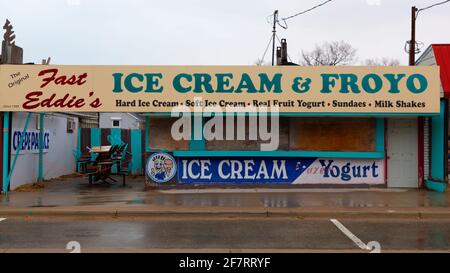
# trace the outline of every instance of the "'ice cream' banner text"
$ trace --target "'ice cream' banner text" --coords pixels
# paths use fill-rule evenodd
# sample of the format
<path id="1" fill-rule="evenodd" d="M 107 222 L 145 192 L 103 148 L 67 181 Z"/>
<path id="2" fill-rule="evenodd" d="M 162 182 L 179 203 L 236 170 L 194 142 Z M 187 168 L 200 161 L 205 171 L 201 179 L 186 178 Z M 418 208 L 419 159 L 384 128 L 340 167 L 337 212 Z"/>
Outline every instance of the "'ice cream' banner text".
<path id="1" fill-rule="evenodd" d="M 439 67 L 316 67 L 282 66 L 269 67 L 263 66 L 58 66 L 36 65 L 0 65 L 0 111 L 86 112 L 170 112 L 176 107 L 190 111 L 213 112 L 231 107 L 237 112 L 252 112 L 264 107 L 279 107 L 279 112 L 317 113 L 439 113 Z"/>

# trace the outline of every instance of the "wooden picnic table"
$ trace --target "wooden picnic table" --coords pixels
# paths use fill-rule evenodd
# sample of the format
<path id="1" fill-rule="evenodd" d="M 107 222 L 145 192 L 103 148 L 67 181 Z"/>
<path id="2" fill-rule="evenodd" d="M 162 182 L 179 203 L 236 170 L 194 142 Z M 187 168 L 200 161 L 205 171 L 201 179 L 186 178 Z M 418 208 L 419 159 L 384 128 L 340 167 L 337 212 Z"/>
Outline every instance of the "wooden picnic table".
<path id="1" fill-rule="evenodd" d="M 113 163 L 110 152 L 112 146 L 94 146 L 88 151 L 92 154 L 93 153 L 99 154 L 93 163 L 97 170 L 94 176 L 94 180 L 97 181 L 101 180 L 106 183 L 108 183 L 107 179 L 109 179 L 115 182 L 117 182 L 116 180 L 111 177 L 111 171 Z"/>
<path id="2" fill-rule="evenodd" d="M 90 148 L 89 152 L 92 153 L 109 153 L 110 150 L 112 146 L 95 146 L 91 148 Z"/>
<path id="3" fill-rule="evenodd" d="M 94 146 L 88 151 L 92 154 L 93 153 L 99 154 L 98 155 L 96 159 L 97 162 L 104 161 L 106 161 L 110 159 L 110 151 L 112 146 Z"/>

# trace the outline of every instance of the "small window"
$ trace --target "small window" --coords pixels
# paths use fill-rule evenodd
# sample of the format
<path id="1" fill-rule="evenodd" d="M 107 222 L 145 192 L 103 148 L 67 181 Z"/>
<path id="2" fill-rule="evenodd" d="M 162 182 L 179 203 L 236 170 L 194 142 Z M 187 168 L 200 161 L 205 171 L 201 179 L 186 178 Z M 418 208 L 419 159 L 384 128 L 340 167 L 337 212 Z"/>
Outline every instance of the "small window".
<path id="1" fill-rule="evenodd" d="M 112 123 L 112 127 L 120 127 L 120 120 L 113 120 Z"/>
<path id="2" fill-rule="evenodd" d="M 73 119 L 69 118 L 67 120 L 67 132 L 69 133 L 73 133 L 75 129 L 75 121 Z"/>

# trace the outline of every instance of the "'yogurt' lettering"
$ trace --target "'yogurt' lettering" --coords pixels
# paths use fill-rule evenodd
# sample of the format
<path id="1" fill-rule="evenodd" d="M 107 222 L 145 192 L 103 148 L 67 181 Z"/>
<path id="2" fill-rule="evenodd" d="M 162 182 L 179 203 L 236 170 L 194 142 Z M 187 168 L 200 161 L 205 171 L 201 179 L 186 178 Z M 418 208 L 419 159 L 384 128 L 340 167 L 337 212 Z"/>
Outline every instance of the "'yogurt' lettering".
<path id="1" fill-rule="evenodd" d="M 379 176 L 378 167 L 375 162 L 371 163 L 373 164 L 353 165 L 349 162 L 342 166 L 338 166 L 333 164 L 334 160 L 319 160 L 320 164 L 324 168 L 324 172 L 323 177 L 327 178 L 331 177 L 335 178 L 340 177 L 341 180 L 345 181 L 349 181 L 353 178 L 367 177 L 371 177 L 375 178 Z"/>

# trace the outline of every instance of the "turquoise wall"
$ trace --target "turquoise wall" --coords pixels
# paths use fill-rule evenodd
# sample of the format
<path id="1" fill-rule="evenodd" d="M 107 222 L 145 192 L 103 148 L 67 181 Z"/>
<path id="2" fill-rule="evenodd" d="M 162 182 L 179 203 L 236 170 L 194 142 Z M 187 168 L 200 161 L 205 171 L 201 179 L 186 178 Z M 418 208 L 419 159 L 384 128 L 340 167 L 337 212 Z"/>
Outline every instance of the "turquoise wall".
<path id="1" fill-rule="evenodd" d="M 128 165 L 131 174 L 143 174 L 142 169 L 142 138 L 143 130 L 130 130 L 130 139 L 122 139 L 122 130 L 126 129 L 112 128 L 109 133 L 107 137 L 108 140 L 111 145 L 126 143 L 128 148 L 127 148 L 131 153 L 131 159 Z M 102 137 L 102 132 L 101 128 L 90 128 L 90 140 L 89 147 L 100 146 Z M 80 151 L 82 147 L 80 146 L 81 140 L 81 128 L 78 132 L 78 148 Z M 113 166 L 112 172 L 116 172 L 116 166 Z"/>
<path id="2" fill-rule="evenodd" d="M 431 119 L 431 130 L 432 128 L 431 137 L 431 178 L 435 179 L 444 180 L 445 178 L 445 153 L 447 152 L 445 149 L 445 135 L 448 133 L 444 131 L 446 127 L 445 124 L 446 121 L 445 114 L 446 113 L 445 108 L 446 104 L 444 100 L 441 100 L 440 105 L 440 112 L 439 116 L 433 116 Z"/>

